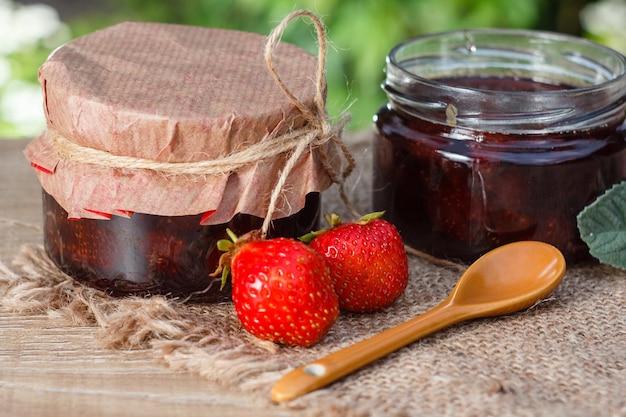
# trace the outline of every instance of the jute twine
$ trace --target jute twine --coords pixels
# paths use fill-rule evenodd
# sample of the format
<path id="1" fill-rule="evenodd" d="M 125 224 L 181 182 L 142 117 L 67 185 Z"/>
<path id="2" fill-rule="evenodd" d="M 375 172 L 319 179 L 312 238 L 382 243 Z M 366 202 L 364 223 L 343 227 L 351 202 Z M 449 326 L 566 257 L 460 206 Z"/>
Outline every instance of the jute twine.
<path id="1" fill-rule="evenodd" d="M 307 10 L 297 10 L 286 16 L 280 24 L 270 34 L 265 45 L 264 56 L 269 72 L 281 90 L 300 112 L 307 122 L 304 127 L 279 135 L 273 135 L 245 148 L 215 159 L 190 162 L 159 162 L 153 160 L 113 154 L 100 150 L 79 145 L 50 128 L 51 142 L 61 157 L 76 163 L 96 165 L 102 167 L 135 170 L 151 170 L 163 175 L 201 175 L 208 176 L 225 175 L 243 168 L 251 164 L 287 153 L 289 157 L 279 175 L 272 193 L 262 228 L 263 236 L 267 233 L 279 198 L 289 175 L 300 158 L 307 152 L 318 152 L 323 167 L 333 182 L 339 185 L 341 197 L 354 216 L 359 215 L 347 197 L 344 188 L 344 181 L 354 169 L 355 161 L 341 137 L 345 125 L 351 118 L 347 112 L 334 124 L 330 121 L 325 108 L 325 66 L 327 50 L 327 41 L 325 28 L 321 20 L 313 13 Z M 312 111 L 289 90 L 275 69 L 273 62 L 273 54 L 286 27 L 300 16 L 309 19 L 315 27 L 318 44 L 318 65 L 315 80 L 316 84 L 315 107 Z M 347 163 L 341 173 L 331 165 L 324 145 L 330 142 L 334 145 L 332 151 L 340 149 Z"/>
<path id="2" fill-rule="evenodd" d="M 342 128 L 350 118 L 346 115 L 335 125 L 330 124 L 325 108 L 324 86 L 325 82 L 325 65 L 327 50 L 327 40 L 324 26 L 320 19 L 313 13 L 307 10 L 297 10 L 286 16 L 282 21 L 271 33 L 265 46 L 265 59 L 270 73 L 284 93 L 299 110 L 309 123 L 310 130 L 304 135 L 311 138 L 310 143 L 303 141 L 296 145 L 281 174 L 272 193 L 268 210 L 262 228 L 263 235 L 267 233 L 276 203 L 289 174 L 300 157 L 311 145 L 316 139 L 324 143 L 331 141 L 342 150 L 344 156 L 348 162 L 341 175 L 331 166 L 327 155 L 322 147 L 318 146 L 322 164 L 333 182 L 339 184 L 341 197 L 348 208 L 354 215 L 359 215 L 345 193 L 344 184 L 346 179 L 354 169 L 355 161 L 347 147 L 341 139 Z M 310 20 L 315 28 L 318 41 L 318 67 L 316 78 L 315 112 L 312 112 L 291 93 L 277 74 L 273 65 L 273 53 L 287 25 L 302 15 Z"/>

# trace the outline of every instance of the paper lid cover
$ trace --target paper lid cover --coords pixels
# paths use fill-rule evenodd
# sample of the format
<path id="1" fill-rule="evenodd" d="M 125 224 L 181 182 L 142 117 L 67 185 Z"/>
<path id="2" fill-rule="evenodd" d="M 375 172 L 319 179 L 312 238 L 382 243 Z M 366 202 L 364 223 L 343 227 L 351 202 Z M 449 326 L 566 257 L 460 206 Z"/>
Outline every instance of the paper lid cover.
<path id="1" fill-rule="evenodd" d="M 188 163 L 216 159 L 307 125 L 301 112 L 279 87 L 269 72 L 264 58 L 265 36 L 240 31 L 166 24 L 126 22 L 91 34 L 70 42 L 56 50 L 39 70 L 48 129 L 28 146 L 25 153 L 33 164 L 41 168 L 38 175 L 43 187 L 75 218 L 92 218 L 104 214 L 132 212 L 160 215 L 185 215 L 217 211 L 210 224 L 228 221 L 237 212 L 265 217 L 268 197 L 287 155 L 257 161 L 242 169 L 220 175 L 164 175 L 157 170 L 129 169 L 81 163 L 61 156 L 56 145 L 58 137 L 80 147 L 116 157 L 130 157 L 160 163 Z M 288 90 L 306 107 L 314 109 L 318 58 L 293 45 L 280 43 L 273 54 L 274 67 Z M 325 190 L 331 183 L 315 152 L 307 152 L 299 160 L 290 175 L 276 217 L 288 216 L 301 208 L 308 192 Z"/>

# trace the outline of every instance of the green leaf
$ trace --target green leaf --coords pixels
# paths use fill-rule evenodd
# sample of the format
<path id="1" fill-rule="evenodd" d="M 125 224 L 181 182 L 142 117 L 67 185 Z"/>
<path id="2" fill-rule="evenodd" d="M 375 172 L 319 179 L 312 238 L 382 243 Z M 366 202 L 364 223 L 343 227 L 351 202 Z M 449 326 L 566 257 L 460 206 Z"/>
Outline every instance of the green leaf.
<path id="1" fill-rule="evenodd" d="M 590 253 L 603 263 L 626 269 L 626 181 L 614 186 L 581 212 L 577 217 L 578 227 L 581 237 L 590 249 Z"/>
<path id="2" fill-rule="evenodd" d="M 223 290 L 226 285 L 227 281 L 228 281 L 228 277 L 230 273 L 230 268 L 229 266 L 225 266 L 222 271 L 221 279 L 221 283 L 220 290 Z"/>
<path id="3" fill-rule="evenodd" d="M 217 249 L 221 252 L 228 252 L 232 249 L 234 245 L 232 241 L 227 239 L 221 239 L 217 241 Z"/>

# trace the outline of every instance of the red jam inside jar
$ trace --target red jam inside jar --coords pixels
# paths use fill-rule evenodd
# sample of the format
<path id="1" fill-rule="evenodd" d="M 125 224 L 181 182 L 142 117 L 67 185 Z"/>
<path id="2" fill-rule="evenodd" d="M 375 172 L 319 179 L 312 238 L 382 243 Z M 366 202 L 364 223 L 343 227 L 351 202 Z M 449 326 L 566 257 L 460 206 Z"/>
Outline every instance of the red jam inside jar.
<path id="1" fill-rule="evenodd" d="M 519 31 L 476 31 L 446 33 L 410 40 L 396 47 L 389 55 L 385 87 L 390 101 L 378 111 L 375 120 L 378 133 L 374 153 L 374 209 L 386 211 L 386 215 L 398 228 L 407 244 L 434 256 L 470 262 L 495 247 L 517 240 L 539 240 L 553 244 L 561 250 L 570 262 L 588 258 L 588 249 L 580 238 L 576 222 L 577 214 L 612 185 L 626 179 L 626 127 L 624 123 L 626 92 L 626 59 L 615 52 L 583 40 L 553 34 Z"/>
<path id="2" fill-rule="evenodd" d="M 109 220 L 91 219 L 68 219 L 68 213 L 44 190 L 43 195 L 44 223 L 44 244 L 46 252 L 62 271 L 91 287 L 102 290 L 114 296 L 138 295 L 142 296 L 161 295 L 197 302 L 226 301 L 230 296 L 230 285 L 221 290 L 221 276 L 215 277 L 210 276 L 217 268 L 221 253 L 216 246 L 218 239 L 227 239 L 226 227 L 239 236 L 253 229 L 261 229 L 263 218 L 239 213 L 227 224 L 200 226 L 203 214 L 184 216 L 160 216 L 136 213 L 129 218 L 114 216 Z M 316 228 L 319 216 L 320 193 L 309 193 L 306 198 L 305 206 L 298 212 L 288 217 L 273 220 L 267 236 L 299 237 Z"/>

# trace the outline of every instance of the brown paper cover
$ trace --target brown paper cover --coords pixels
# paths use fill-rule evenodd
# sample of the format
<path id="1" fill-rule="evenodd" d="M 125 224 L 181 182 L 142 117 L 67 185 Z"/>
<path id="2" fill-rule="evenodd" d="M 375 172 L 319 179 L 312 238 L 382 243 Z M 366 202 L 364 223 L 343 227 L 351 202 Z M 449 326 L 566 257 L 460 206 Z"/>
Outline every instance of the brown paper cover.
<path id="1" fill-rule="evenodd" d="M 164 175 L 154 170 L 114 168 L 74 162 L 61 157 L 52 140 L 57 134 L 80 146 L 104 151 L 113 155 L 134 157 L 160 162 L 193 162 L 219 158 L 275 135 L 280 135 L 304 125 L 303 117 L 268 72 L 263 55 L 266 38 L 258 34 L 218 29 L 165 24 L 128 22 L 111 27 L 72 41 L 55 51 L 39 70 L 48 129 L 30 144 L 24 152 L 33 165 L 40 168 L 37 172 L 43 188 L 56 199 L 72 218 L 99 218 L 131 212 L 168 216 L 188 215 L 216 211 L 204 224 L 223 224 L 238 212 L 265 217 L 270 194 L 286 159 L 285 155 L 259 161 L 237 171 L 218 175 Z M 288 89 L 307 107 L 314 108 L 316 57 L 292 45 L 281 43 L 274 54 L 274 67 Z M 306 152 L 295 166 L 286 183 L 274 217 L 286 217 L 303 208 L 306 193 L 325 190 L 332 183 L 314 152 Z"/>

